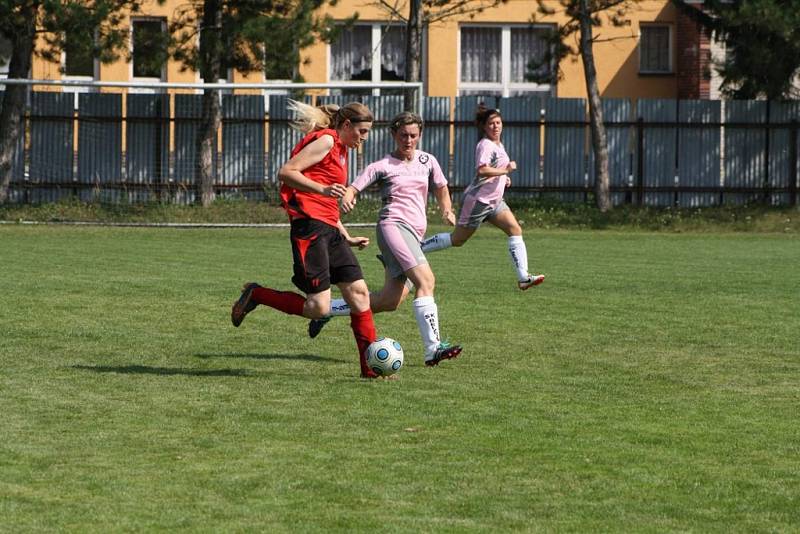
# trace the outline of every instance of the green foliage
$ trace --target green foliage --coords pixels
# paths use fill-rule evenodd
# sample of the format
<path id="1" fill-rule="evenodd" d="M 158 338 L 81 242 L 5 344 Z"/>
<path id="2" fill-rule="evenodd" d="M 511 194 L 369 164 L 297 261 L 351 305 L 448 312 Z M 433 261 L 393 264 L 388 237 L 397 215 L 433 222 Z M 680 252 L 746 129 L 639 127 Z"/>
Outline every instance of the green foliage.
<path id="1" fill-rule="evenodd" d="M 544 285 L 524 293 L 517 291 L 502 233 L 483 227 L 465 247 L 431 254 L 442 332 L 466 347 L 462 357 L 432 369 L 423 367 L 419 337 L 409 301 L 393 313 L 375 315 L 378 331 L 402 341 L 407 363 L 398 381 L 361 381 L 347 318 L 335 318 L 315 341 L 306 338 L 306 321 L 258 307 L 237 330 L 227 316 L 241 283 L 252 279 L 290 290 L 291 257 L 287 230 L 200 230 L 0 226 L 4 275 L 0 280 L 0 474 L 2 530 L 13 532 L 716 532 L 791 532 L 800 524 L 797 436 L 800 306 L 794 287 L 800 256 L 797 236 L 728 234 L 688 235 L 604 232 L 528 231 L 525 236 L 532 265 L 549 276 Z M 368 283 L 378 285 L 384 278 L 371 246 L 358 254 Z"/>
<path id="2" fill-rule="evenodd" d="M 724 41 L 727 49 L 725 59 L 716 66 L 723 78 L 723 90 L 730 98 L 751 99 L 765 97 L 770 99 L 793 98 L 800 97 L 799 89 L 793 85 L 800 71 L 800 0 L 750 0 L 742 2 L 728 2 L 714 0 L 706 2 L 713 16 L 699 18 Z"/>
<path id="3" fill-rule="evenodd" d="M 171 41 L 170 52 L 175 59 L 181 62 L 184 69 L 203 71 L 202 57 L 197 45 L 198 37 L 203 40 L 202 22 L 207 10 L 216 7 L 219 12 L 219 26 L 208 28 L 204 32 L 215 32 L 217 43 L 213 53 L 220 61 L 222 74 L 230 67 L 244 73 L 261 71 L 270 79 L 298 79 L 298 65 L 302 62 L 300 51 L 318 40 L 328 41 L 336 34 L 332 17 L 318 13 L 321 7 L 330 3 L 330 0 L 229 0 L 220 2 L 195 2 L 182 5 L 176 12 L 170 24 Z"/>
<path id="4" fill-rule="evenodd" d="M 36 49 L 36 53 L 46 60 L 60 63 L 62 51 L 68 49 L 76 55 L 99 58 L 102 62 L 107 63 L 117 60 L 123 55 L 127 57 L 127 49 L 129 28 L 122 26 L 122 22 L 127 14 L 139 12 L 141 0 L 96 0 L 90 1 L 78 0 L 67 2 L 48 0 L 21 2 L 6 0 L 0 0 L 0 35 L 11 41 L 18 34 L 25 32 L 25 28 L 32 24 L 44 44 Z M 29 20 L 26 15 L 27 11 L 22 9 L 23 6 L 34 6 L 36 14 L 35 20 Z M 162 4 L 164 0 L 157 0 Z"/>

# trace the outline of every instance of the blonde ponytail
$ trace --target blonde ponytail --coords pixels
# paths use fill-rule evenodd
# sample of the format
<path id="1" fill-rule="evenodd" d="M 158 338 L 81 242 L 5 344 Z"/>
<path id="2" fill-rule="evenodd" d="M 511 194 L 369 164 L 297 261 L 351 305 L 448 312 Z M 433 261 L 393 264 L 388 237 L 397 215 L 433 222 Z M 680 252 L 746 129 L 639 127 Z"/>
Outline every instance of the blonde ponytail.
<path id="1" fill-rule="evenodd" d="M 351 102 L 342 107 L 335 104 L 326 104 L 316 107 L 290 99 L 287 108 L 295 114 L 295 119 L 289 124 L 295 129 L 305 134 L 318 130 L 329 128 L 337 129 L 346 119 L 352 123 L 373 122 L 374 118 L 372 113 L 367 106 L 357 102 Z"/>
<path id="2" fill-rule="evenodd" d="M 291 127 L 305 134 L 307 134 L 313 131 L 332 127 L 334 123 L 334 118 L 340 107 L 331 104 L 321 107 L 315 107 L 295 100 L 289 99 L 287 108 L 296 115 L 294 119 L 290 124 Z"/>

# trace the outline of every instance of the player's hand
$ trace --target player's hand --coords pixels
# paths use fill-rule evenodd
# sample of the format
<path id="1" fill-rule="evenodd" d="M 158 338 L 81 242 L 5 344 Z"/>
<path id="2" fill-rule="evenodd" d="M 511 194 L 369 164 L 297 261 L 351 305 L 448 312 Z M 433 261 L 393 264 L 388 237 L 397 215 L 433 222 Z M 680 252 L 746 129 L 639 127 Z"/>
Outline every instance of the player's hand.
<path id="1" fill-rule="evenodd" d="M 517 168 L 516 162 L 514 161 L 510 161 L 506 168 L 507 172 L 510 172 L 508 173 L 515 171 Z"/>
<path id="2" fill-rule="evenodd" d="M 344 213 L 348 213 L 354 208 L 357 201 L 356 200 L 355 193 L 349 187 L 342 196 L 341 205 L 342 210 Z"/>
<path id="3" fill-rule="evenodd" d="M 340 198 L 344 195 L 346 191 L 346 187 L 341 184 L 334 184 L 325 187 L 322 192 L 323 196 L 329 197 Z"/>
<path id="4" fill-rule="evenodd" d="M 443 221 L 451 226 L 455 226 L 456 221 L 454 212 L 452 210 L 448 210 L 442 214 L 442 219 Z"/>
<path id="5" fill-rule="evenodd" d="M 351 237 L 347 238 L 347 242 L 349 246 L 353 247 L 357 247 L 360 251 L 369 245 L 369 237 L 356 236 L 358 237 Z"/>

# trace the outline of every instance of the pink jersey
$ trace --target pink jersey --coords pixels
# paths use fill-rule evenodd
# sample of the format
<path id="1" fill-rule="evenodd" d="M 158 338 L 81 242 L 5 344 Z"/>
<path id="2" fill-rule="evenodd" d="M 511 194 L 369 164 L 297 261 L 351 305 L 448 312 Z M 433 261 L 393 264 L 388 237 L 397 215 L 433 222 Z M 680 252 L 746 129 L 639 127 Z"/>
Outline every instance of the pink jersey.
<path id="1" fill-rule="evenodd" d="M 389 154 L 367 166 L 351 185 L 359 192 L 376 182 L 379 186 L 383 206 L 379 213 L 379 221 L 392 221 L 406 223 L 417 233 L 420 239 L 424 236 L 427 227 L 426 206 L 430 182 L 438 189 L 448 184 L 439 164 L 433 155 L 416 149 L 413 159 L 409 162 L 400 160 Z"/>
<path id="2" fill-rule="evenodd" d="M 493 207 L 497 206 L 502 199 L 506 184 L 506 175 L 490 177 L 481 177 L 476 174 L 475 180 L 465 189 L 464 194 L 472 196 L 478 201 Z M 482 138 L 477 145 L 475 153 L 476 167 L 476 173 L 479 168 L 485 166 L 496 168 L 506 168 L 511 161 L 503 146 L 486 138 Z"/>

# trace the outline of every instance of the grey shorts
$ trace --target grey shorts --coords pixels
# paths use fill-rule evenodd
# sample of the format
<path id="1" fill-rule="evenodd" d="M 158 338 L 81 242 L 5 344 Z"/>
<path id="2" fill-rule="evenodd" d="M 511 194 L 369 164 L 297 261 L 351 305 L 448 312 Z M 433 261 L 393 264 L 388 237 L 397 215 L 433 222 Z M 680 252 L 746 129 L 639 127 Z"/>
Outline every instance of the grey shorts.
<path id="1" fill-rule="evenodd" d="M 421 264 L 427 263 L 427 259 L 421 249 L 421 244 L 416 232 L 407 225 L 403 223 L 392 221 L 379 221 L 376 230 L 377 243 L 382 255 L 387 270 L 392 278 L 405 278 L 404 272 Z"/>
<path id="2" fill-rule="evenodd" d="M 488 204 L 478 201 L 473 196 L 465 196 L 463 202 L 457 224 L 458 226 L 470 228 L 477 228 L 486 220 L 506 210 L 510 209 L 506 203 L 501 199 L 497 206 L 493 207 Z"/>

